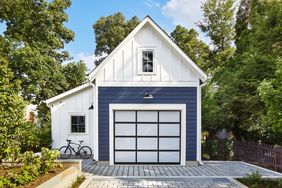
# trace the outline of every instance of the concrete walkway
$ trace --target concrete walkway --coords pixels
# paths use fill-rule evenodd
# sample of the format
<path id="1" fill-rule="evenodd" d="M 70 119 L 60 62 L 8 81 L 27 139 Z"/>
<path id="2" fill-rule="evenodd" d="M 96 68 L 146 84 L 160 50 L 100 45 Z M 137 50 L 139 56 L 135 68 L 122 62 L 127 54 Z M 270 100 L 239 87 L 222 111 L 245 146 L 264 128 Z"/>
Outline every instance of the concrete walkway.
<path id="1" fill-rule="evenodd" d="M 97 165 L 91 160 L 84 160 L 82 164 L 82 171 L 89 175 L 92 179 L 86 188 L 103 187 L 172 187 L 204 187 L 245 187 L 233 178 L 240 178 L 257 171 L 261 174 L 263 178 L 282 178 L 282 174 L 277 172 L 243 162 L 237 161 L 206 161 L 200 166 L 190 167 L 192 166 L 174 166 L 152 165 L 117 165 L 113 166 Z"/>

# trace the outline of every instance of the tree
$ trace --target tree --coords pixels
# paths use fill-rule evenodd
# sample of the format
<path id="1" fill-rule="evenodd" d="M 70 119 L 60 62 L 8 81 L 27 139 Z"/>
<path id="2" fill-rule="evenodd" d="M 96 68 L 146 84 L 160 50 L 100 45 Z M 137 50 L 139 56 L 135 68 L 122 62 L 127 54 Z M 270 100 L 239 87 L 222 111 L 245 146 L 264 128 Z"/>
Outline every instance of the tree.
<path id="1" fill-rule="evenodd" d="M 239 40 L 240 42 L 241 34 L 248 29 L 249 19 L 249 12 L 250 7 L 249 2 L 251 0 L 241 0 L 238 9 L 236 16 L 235 32 L 236 32 L 235 40 L 235 44 L 237 48 L 237 51 L 239 51 L 241 50 Z"/>
<path id="2" fill-rule="evenodd" d="M 282 98 L 282 59 L 280 58 L 277 62 L 277 68 L 275 73 L 275 77 L 269 80 L 264 80 L 260 85 L 259 90 L 259 94 L 266 107 L 266 115 L 262 117 L 265 124 L 271 126 L 274 132 L 281 135 L 282 131 L 282 102 L 281 104 Z M 281 144 L 282 139 L 280 138 L 279 139 Z"/>
<path id="3" fill-rule="evenodd" d="M 42 0 L 20 0 L 10 1 L 0 0 L 1 8 L 0 21 L 5 22 L 7 27 L 3 37 L 10 41 L 10 48 L 6 50 L 5 57 L 11 62 L 10 66 L 14 74 L 15 78 L 21 80 L 21 93 L 23 97 L 31 102 L 38 104 L 42 103 L 42 101 L 59 93 L 67 88 L 67 83 L 61 70 L 61 63 L 68 58 L 68 53 L 63 50 L 64 44 L 72 40 L 74 35 L 73 32 L 66 28 L 64 24 L 67 20 L 67 14 L 63 11 L 71 5 L 70 0 L 56 0 L 49 2 Z"/>
<path id="4" fill-rule="evenodd" d="M 234 67 L 233 71 L 236 72 L 236 77 L 237 83 L 232 86 L 235 90 L 233 98 L 237 97 L 240 108 L 234 110 L 238 120 L 236 124 L 241 130 L 240 135 L 245 135 L 244 138 L 254 140 L 262 140 L 265 142 L 273 142 L 272 136 L 275 136 L 275 132 L 271 129 L 273 123 L 274 130 L 277 130 L 277 122 L 280 117 L 278 117 L 272 121 L 265 121 L 272 117 L 280 107 L 279 106 L 275 106 L 273 102 L 279 99 L 279 84 L 276 84 L 279 73 L 282 52 L 281 19 L 282 14 L 281 10 L 282 6 L 282 1 L 260 1 L 252 0 L 250 2 L 249 25 L 248 29 L 241 34 L 239 43 L 241 50 L 237 53 L 235 58 L 237 66 Z M 271 102 L 269 101 L 270 97 L 275 100 Z M 265 92 L 267 88 L 269 91 Z"/>
<path id="5" fill-rule="evenodd" d="M 233 4 L 234 6 L 234 0 L 208 0 L 201 6 L 203 13 L 203 17 L 204 17 L 203 21 L 198 22 L 197 24 L 203 32 L 207 34 L 207 35 L 211 40 L 214 47 L 214 51 L 216 52 L 220 51 L 224 51 L 229 48 L 233 41 L 234 37 L 234 9 Z"/>
<path id="6" fill-rule="evenodd" d="M 174 41 L 197 65 L 205 71 L 208 71 L 208 58 L 210 54 L 210 50 L 208 46 L 202 41 L 198 39 L 198 35 L 199 35 L 196 30 L 192 29 L 189 30 L 184 27 L 177 25 L 173 32 L 172 31 L 171 36 Z"/>
<path id="7" fill-rule="evenodd" d="M 107 17 L 102 17 L 93 25 L 93 29 L 94 29 L 96 43 L 95 56 L 100 57 L 100 59 L 94 64 L 99 65 L 106 55 L 110 54 L 129 33 L 140 23 L 139 19 L 135 16 L 131 18 L 131 19 L 127 21 L 122 13 L 119 12 L 114 14 Z"/>
<path id="8" fill-rule="evenodd" d="M 228 64 L 232 59 L 235 50 L 233 46 L 232 46 L 234 39 L 235 34 L 234 29 L 234 10 L 233 6 L 234 2 L 233 0 L 208 0 L 202 5 L 203 17 L 203 21 L 198 22 L 197 24 L 204 33 L 210 38 L 212 45 L 211 50 L 211 54 L 209 57 L 209 72 L 211 73 L 212 79 L 208 81 L 206 85 L 203 89 L 203 96 L 202 94 L 203 102 L 203 128 L 213 132 L 219 129 L 226 128 L 231 129 L 232 127 L 233 116 L 230 110 L 229 102 L 224 89 L 224 84 L 226 80 L 224 76 L 225 69 Z M 215 134 L 210 133 L 211 136 Z"/>
<path id="9" fill-rule="evenodd" d="M 76 87 L 80 85 L 84 82 L 86 81 L 86 75 L 85 73 L 87 69 L 85 65 L 82 61 L 78 62 L 72 62 L 67 64 L 62 67 L 62 70 L 65 76 L 67 82 L 69 86 L 68 86 L 67 90 L 69 90 Z"/>
<path id="10" fill-rule="evenodd" d="M 5 44 L 5 40 L 0 36 L 0 94 L 0 165 L 2 161 L 12 154 L 18 154 L 19 150 L 20 141 L 18 137 L 19 133 L 19 129 L 24 123 L 24 111 L 25 103 L 19 95 L 20 89 L 20 84 L 19 80 L 14 79 L 13 73 L 9 67 L 9 63 L 7 59 L 3 57 L 3 53 L 4 49 L 2 48 Z"/>

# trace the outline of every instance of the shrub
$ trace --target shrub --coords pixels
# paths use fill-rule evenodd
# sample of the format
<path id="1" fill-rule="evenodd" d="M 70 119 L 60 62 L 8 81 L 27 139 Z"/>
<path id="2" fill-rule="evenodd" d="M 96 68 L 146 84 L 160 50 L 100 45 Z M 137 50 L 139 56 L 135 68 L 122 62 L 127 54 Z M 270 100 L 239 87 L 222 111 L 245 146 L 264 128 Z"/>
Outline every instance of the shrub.
<path id="1" fill-rule="evenodd" d="M 54 162 L 58 157 L 60 153 L 58 150 L 54 150 L 52 151 L 46 148 L 42 148 L 41 153 L 42 153 L 41 162 L 41 173 L 47 173 L 52 169 L 59 167 L 61 168 L 63 166 L 59 163 L 54 163 Z"/>
<path id="2" fill-rule="evenodd" d="M 42 151 L 42 155 L 41 157 L 37 155 L 30 151 L 28 151 L 21 155 L 18 160 L 19 168 L 12 168 L 11 170 L 7 171 L 5 175 L 1 177 L 0 178 L 0 187 L 15 187 L 20 185 L 24 185 L 36 179 L 39 175 L 49 173 L 52 169 L 56 168 L 60 168 L 63 166 L 60 164 L 55 163 L 55 161 L 59 155 L 59 151 L 52 151 L 46 148 L 42 148 L 41 153 Z"/>

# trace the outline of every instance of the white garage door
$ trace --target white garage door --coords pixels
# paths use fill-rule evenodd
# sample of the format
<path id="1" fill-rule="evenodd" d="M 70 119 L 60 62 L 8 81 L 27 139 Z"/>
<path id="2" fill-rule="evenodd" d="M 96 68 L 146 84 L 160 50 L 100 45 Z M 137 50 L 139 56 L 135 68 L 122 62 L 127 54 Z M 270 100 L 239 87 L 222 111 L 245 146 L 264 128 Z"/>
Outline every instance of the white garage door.
<path id="1" fill-rule="evenodd" d="M 171 111 L 166 110 L 142 111 L 133 110 L 127 111 L 116 110 L 114 113 L 114 163 L 117 164 L 180 164 L 180 148 L 181 122 L 180 124 L 181 115 L 180 111 L 173 110 Z"/>

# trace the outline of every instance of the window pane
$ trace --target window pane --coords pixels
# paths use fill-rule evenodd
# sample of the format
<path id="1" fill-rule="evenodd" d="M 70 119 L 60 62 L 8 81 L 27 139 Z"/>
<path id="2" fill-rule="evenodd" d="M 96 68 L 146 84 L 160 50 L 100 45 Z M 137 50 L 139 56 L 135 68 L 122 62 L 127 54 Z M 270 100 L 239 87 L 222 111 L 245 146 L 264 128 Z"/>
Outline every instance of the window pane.
<path id="1" fill-rule="evenodd" d="M 147 61 L 148 60 L 148 56 L 147 51 L 143 51 L 142 54 L 142 61 Z"/>
<path id="2" fill-rule="evenodd" d="M 85 125 L 83 124 L 84 125 L 79 125 L 79 132 L 83 132 L 81 133 L 85 132 Z"/>
<path id="3" fill-rule="evenodd" d="M 157 162 L 157 152 L 137 152 L 137 162 Z"/>
<path id="4" fill-rule="evenodd" d="M 79 124 L 85 124 L 85 116 L 79 116 Z"/>
<path id="5" fill-rule="evenodd" d="M 153 72 L 153 62 L 147 62 L 147 72 Z"/>
<path id="6" fill-rule="evenodd" d="M 138 111 L 137 114 L 137 121 L 140 122 L 157 122 L 158 120 L 158 118 L 157 111 Z"/>
<path id="7" fill-rule="evenodd" d="M 158 130 L 157 124 L 138 124 L 137 127 L 137 136 L 157 136 Z"/>
<path id="8" fill-rule="evenodd" d="M 115 111 L 115 121 L 118 122 L 135 122 L 135 111 Z"/>
<path id="9" fill-rule="evenodd" d="M 79 122 L 78 117 L 79 116 L 71 116 L 71 123 L 74 124 L 78 124 L 78 120 Z"/>
<path id="10" fill-rule="evenodd" d="M 74 133 L 85 133 L 85 116 L 71 116 L 71 132 Z"/>
<path id="11" fill-rule="evenodd" d="M 149 61 L 153 61 L 153 52 L 152 51 L 148 51 L 148 55 L 147 53 L 148 59 Z"/>
<path id="12" fill-rule="evenodd" d="M 159 115 L 160 115 L 159 120 L 161 122 L 180 122 L 180 112 L 178 111 L 161 111 Z"/>
<path id="13" fill-rule="evenodd" d="M 142 51 L 142 66 L 143 72 L 153 72 L 153 51 Z"/>

